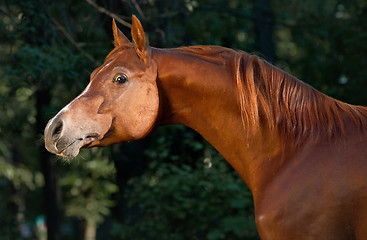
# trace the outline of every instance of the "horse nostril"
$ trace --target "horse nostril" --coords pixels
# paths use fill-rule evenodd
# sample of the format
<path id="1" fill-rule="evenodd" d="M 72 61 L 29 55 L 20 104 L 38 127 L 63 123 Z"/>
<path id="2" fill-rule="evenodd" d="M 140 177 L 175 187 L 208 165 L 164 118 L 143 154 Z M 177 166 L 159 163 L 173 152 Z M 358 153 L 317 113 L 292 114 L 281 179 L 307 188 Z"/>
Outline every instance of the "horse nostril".
<path id="1" fill-rule="evenodd" d="M 55 124 L 55 126 L 52 132 L 52 135 L 51 135 L 54 140 L 59 139 L 60 136 L 63 128 L 63 122 L 60 120 L 58 120 Z"/>

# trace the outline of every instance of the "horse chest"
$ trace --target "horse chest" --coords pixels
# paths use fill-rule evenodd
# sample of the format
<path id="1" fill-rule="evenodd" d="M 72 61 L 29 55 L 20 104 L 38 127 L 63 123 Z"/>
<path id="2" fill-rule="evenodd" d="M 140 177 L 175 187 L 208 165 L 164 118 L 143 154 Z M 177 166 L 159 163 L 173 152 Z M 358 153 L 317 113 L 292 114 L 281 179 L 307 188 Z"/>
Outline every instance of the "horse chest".
<path id="1" fill-rule="evenodd" d="M 328 239 L 339 240 L 357 239 L 356 234 L 357 229 L 355 211 L 365 211 L 366 207 L 360 205 L 362 199 L 367 200 L 367 191 L 362 191 L 367 188 L 367 174 L 366 153 L 362 152 L 358 155 L 349 153 L 352 151 L 336 151 L 332 152 L 326 148 L 318 151 L 308 151 L 313 154 L 304 155 L 300 154 L 298 158 L 294 159 L 292 164 L 287 165 L 258 196 L 254 196 L 256 223 L 262 240 L 277 239 Z"/>

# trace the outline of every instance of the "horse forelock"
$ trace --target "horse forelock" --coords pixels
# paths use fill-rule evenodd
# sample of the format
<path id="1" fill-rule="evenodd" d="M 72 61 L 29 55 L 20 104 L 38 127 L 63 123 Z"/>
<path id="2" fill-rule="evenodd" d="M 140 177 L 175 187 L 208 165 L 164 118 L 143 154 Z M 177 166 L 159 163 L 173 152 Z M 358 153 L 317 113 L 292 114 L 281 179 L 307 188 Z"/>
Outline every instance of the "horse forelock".
<path id="1" fill-rule="evenodd" d="M 297 141 L 312 136 L 316 139 L 325 136 L 330 139 L 344 134 L 347 122 L 352 124 L 361 129 L 367 126 L 367 108 L 363 107 L 355 106 L 341 102 L 325 95 L 308 85 L 274 66 L 257 56 L 241 52 L 237 52 L 234 58 L 234 76 L 236 83 L 240 101 L 241 113 L 243 125 L 247 132 L 251 131 L 255 132 L 265 127 L 271 130 L 277 130 L 281 136 Z"/>
<path id="2" fill-rule="evenodd" d="M 110 53 L 106 56 L 105 61 L 110 58 L 113 57 L 115 57 L 116 54 L 122 54 L 120 53 L 126 50 L 126 49 L 133 48 L 134 46 L 134 44 L 130 43 L 126 43 L 114 48 Z"/>

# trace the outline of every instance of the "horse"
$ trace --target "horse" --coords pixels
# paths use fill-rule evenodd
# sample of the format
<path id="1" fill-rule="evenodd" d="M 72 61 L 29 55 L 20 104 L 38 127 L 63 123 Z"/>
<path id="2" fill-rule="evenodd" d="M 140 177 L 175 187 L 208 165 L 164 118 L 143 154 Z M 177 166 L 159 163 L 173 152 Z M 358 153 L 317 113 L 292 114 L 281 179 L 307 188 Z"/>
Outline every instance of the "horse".
<path id="1" fill-rule="evenodd" d="M 52 153 L 65 157 L 76 157 L 81 148 L 110 145 L 144 138 L 159 126 L 174 124 L 182 124 L 198 132 L 213 145 L 238 173 L 250 189 L 254 200 L 256 225 L 261 239 L 289 240 L 304 239 L 358 240 L 367 238 L 367 108 L 348 104 L 329 97 L 291 75 L 277 68 L 258 56 L 218 46 L 197 46 L 160 49 L 149 46 L 141 22 L 133 15 L 132 20 L 132 42 L 118 29 L 113 19 L 114 48 L 107 56 L 103 64 L 92 72 L 89 83 L 83 92 L 67 105 L 49 121 L 45 129 L 45 147 Z"/>

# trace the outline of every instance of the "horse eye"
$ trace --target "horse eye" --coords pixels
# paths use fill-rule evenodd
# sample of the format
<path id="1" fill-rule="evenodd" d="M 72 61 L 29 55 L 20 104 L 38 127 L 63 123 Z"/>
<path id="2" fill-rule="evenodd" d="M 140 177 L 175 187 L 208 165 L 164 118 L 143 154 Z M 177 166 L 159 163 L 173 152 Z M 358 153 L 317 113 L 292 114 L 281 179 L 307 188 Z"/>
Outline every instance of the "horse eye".
<path id="1" fill-rule="evenodd" d="M 122 84 L 126 82 L 127 80 L 127 76 L 124 74 L 116 74 L 113 79 L 113 82 L 120 84 Z"/>

